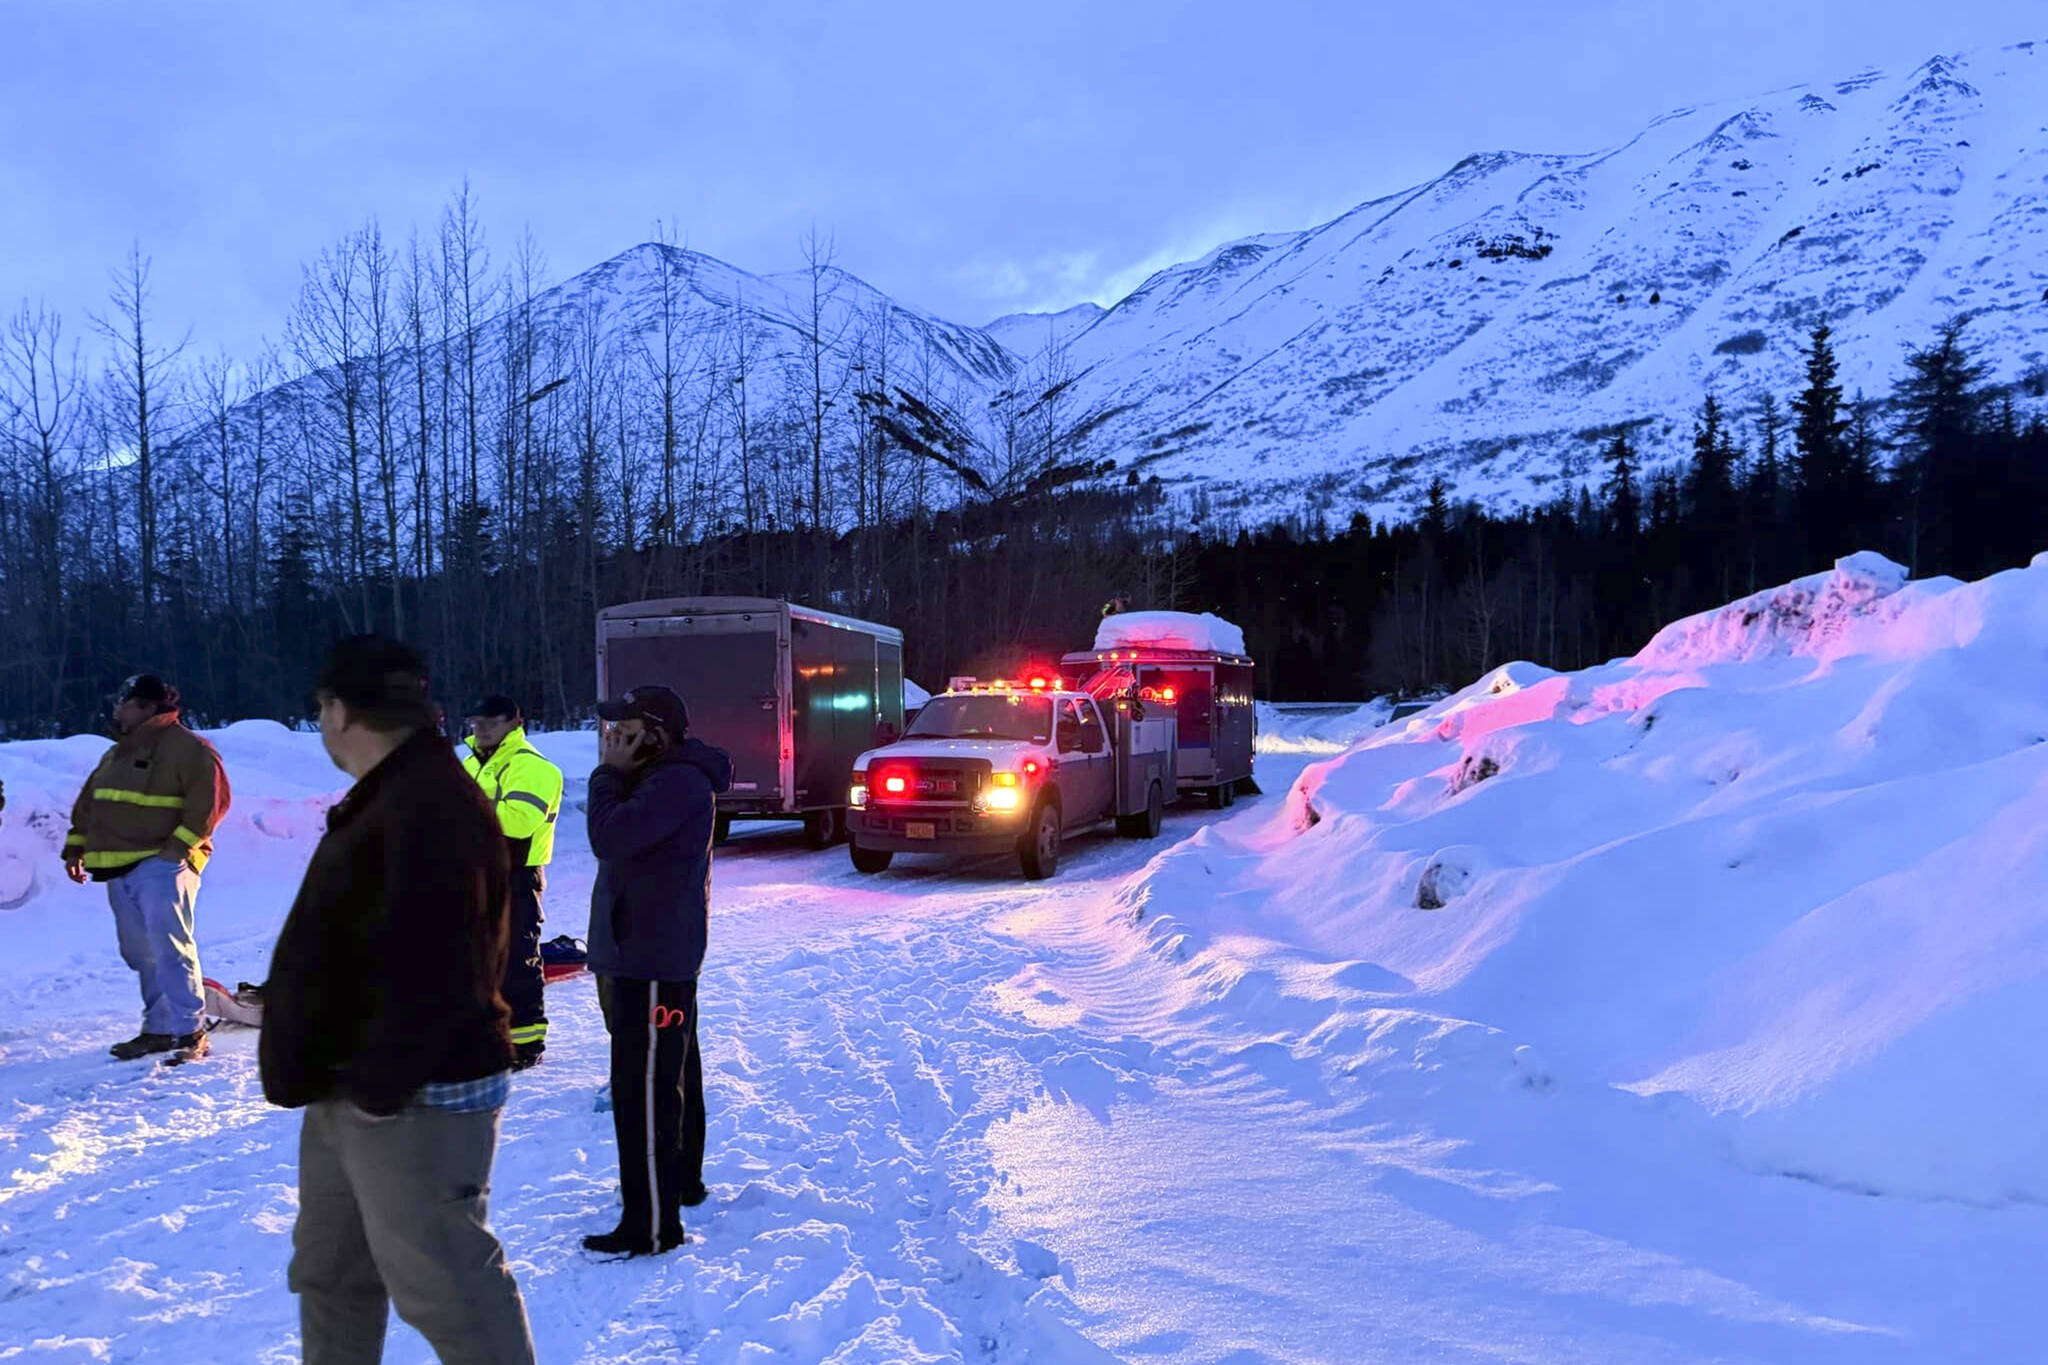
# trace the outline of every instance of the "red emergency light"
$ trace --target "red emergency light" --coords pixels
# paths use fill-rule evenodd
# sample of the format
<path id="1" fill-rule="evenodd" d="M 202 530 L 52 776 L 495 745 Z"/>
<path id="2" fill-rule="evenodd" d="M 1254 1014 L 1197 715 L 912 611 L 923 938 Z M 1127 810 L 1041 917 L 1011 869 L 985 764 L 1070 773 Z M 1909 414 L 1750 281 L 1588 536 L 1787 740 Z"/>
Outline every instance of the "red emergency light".
<path id="1" fill-rule="evenodd" d="M 889 775 L 884 778 L 882 786 L 885 792 L 892 795 L 901 795 L 907 793 L 909 784 L 907 778 L 901 775 Z"/>

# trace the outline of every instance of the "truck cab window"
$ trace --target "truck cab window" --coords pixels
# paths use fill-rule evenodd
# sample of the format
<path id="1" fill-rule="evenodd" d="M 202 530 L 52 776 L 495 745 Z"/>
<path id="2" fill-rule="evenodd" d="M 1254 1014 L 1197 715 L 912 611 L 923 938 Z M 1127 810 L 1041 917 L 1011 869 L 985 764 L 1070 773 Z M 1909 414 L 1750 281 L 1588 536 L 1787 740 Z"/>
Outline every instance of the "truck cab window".
<path id="1" fill-rule="evenodd" d="M 1088 754 L 1100 754 L 1107 749 L 1106 734 L 1098 713 L 1092 702 L 1078 702 L 1072 704 L 1076 714 L 1077 746 L 1080 752 Z"/>
<path id="2" fill-rule="evenodd" d="M 1075 702 L 1067 701 L 1058 706 L 1057 750 L 1061 753 L 1081 752 L 1081 729 Z"/>

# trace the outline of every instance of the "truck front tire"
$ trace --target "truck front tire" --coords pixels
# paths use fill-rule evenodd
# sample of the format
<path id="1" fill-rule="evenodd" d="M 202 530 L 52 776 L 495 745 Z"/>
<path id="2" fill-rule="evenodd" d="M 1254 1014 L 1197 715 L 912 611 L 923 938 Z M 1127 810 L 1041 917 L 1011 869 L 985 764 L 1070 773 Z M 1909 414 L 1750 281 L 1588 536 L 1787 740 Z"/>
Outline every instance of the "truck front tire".
<path id="1" fill-rule="evenodd" d="M 1040 803 L 1034 815 L 1031 828 L 1020 840 L 1019 855 L 1023 876 L 1029 880 L 1043 880 L 1055 875 L 1059 863 L 1061 831 L 1061 814 L 1057 805 L 1048 800 Z"/>
<path id="2" fill-rule="evenodd" d="M 887 871 L 893 861 L 893 852 L 882 849 L 865 849 L 853 840 L 849 840 L 850 857 L 853 866 L 857 872 L 869 875 L 877 874 Z"/>

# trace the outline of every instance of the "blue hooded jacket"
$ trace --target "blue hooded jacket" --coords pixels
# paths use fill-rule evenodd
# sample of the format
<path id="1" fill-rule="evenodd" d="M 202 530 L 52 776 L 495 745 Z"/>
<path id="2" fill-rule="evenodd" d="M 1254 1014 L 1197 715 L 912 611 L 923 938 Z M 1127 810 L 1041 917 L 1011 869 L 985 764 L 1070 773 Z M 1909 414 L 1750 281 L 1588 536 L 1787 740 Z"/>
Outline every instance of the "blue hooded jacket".
<path id="1" fill-rule="evenodd" d="M 706 952 L 715 794 L 729 789 L 733 766 L 727 753 L 694 739 L 687 739 L 631 774 L 603 765 L 590 776 L 586 812 L 588 842 L 598 861 L 587 940 L 589 969 L 595 974 L 653 981 L 695 981 Z"/>

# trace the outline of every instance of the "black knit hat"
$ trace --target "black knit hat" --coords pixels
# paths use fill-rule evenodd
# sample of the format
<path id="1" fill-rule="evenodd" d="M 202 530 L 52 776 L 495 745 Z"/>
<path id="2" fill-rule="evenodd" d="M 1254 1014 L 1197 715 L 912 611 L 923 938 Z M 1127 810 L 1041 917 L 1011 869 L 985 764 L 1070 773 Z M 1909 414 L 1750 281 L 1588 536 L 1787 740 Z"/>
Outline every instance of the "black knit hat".
<path id="1" fill-rule="evenodd" d="M 176 709 L 179 705 L 180 695 L 177 689 L 166 682 L 161 676 L 151 673 L 140 673 L 127 678 L 116 690 L 115 699 L 117 703 L 136 701 L 153 704 L 164 710 Z"/>
<path id="2" fill-rule="evenodd" d="M 430 697 L 425 662 L 416 651 L 401 642 L 380 635 L 368 634 L 346 637 L 335 644 L 316 683 L 318 692 L 338 700 L 377 730 L 430 729 L 437 725 L 437 711 Z"/>
<path id="3" fill-rule="evenodd" d="M 670 688 L 660 685 L 646 685 L 629 690 L 620 699 L 598 702 L 595 713 L 602 721 L 611 722 L 638 719 L 658 726 L 673 738 L 680 739 L 688 730 L 688 711 L 683 699 Z"/>

